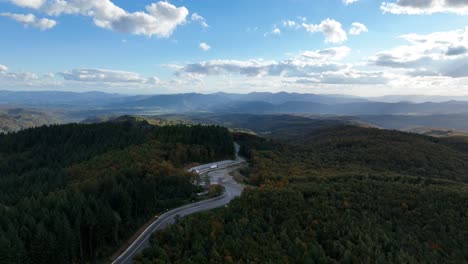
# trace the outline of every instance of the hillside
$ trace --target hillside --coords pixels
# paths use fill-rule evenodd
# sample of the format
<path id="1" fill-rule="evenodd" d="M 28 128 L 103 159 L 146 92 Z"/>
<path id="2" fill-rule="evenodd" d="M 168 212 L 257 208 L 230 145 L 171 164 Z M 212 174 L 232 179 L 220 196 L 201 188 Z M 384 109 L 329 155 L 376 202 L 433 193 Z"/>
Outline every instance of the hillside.
<path id="1" fill-rule="evenodd" d="M 235 129 L 242 129 L 249 130 L 262 135 L 270 137 L 283 137 L 302 134 L 308 131 L 312 131 L 320 128 L 331 127 L 342 124 L 357 124 L 359 121 L 352 118 L 330 117 L 309 116 L 291 115 L 282 114 L 274 115 L 238 114 L 206 114 L 202 115 L 173 116 L 161 116 L 166 120 L 178 120 L 193 123 L 216 124 Z"/>
<path id="2" fill-rule="evenodd" d="M 155 115 L 157 116 L 145 115 L 115 116 L 101 116 L 84 119 L 82 123 L 119 122 L 119 120 L 144 120 L 151 124 L 162 125 L 189 124 L 221 125 L 235 131 L 250 131 L 265 136 L 278 138 L 304 134 L 321 128 L 337 126 L 338 125 L 355 125 L 367 127 L 372 126 L 353 117 L 325 116 L 301 115 L 279 114 L 275 115 L 239 114 L 189 114 L 183 115 L 170 114 L 166 115 Z"/>
<path id="3" fill-rule="evenodd" d="M 356 117 L 366 122 L 371 123 L 379 127 L 387 129 L 409 130 L 421 127 L 432 128 L 440 128 L 452 130 L 457 130 L 465 132 L 468 132 L 468 115 L 464 114 L 452 114 L 448 115 L 438 114 L 432 115 L 366 115 Z"/>
<path id="4" fill-rule="evenodd" d="M 232 137 L 225 128 L 210 126 L 173 126 L 157 127 L 144 122 L 118 122 L 88 125 L 77 124 L 42 127 L 0 136 L 0 263 L 93 263 L 107 258 L 142 225 L 157 214 L 197 198 L 198 188 L 192 184 L 193 175 L 182 169 L 187 163 L 212 161 L 232 157 L 234 151 Z"/>
<path id="5" fill-rule="evenodd" d="M 407 130 L 407 132 L 415 133 L 423 135 L 442 138 L 453 137 L 468 137 L 468 133 L 461 131 L 450 129 L 436 128 L 419 127 Z"/>
<path id="6" fill-rule="evenodd" d="M 395 131 L 349 126 L 339 126 L 317 130 L 301 137 L 284 138 L 280 143 L 257 143 L 264 140 L 253 137 L 247 137 L 244 145 L 247 152 L 251 151 L 248 145 L 252 144 L 258 148 L 252 153 L 260 153 L 268 158 L 259 159 L 268 163 L 261 166 L 269 167 L 273 174 L 283 174 L 288 175 L 288 180 L 307 175 L 332 175 L 351 172 L 364 173 L 377 172 L 387 174 L 409 175 L 414 176 L 454 180 L 468 182 L 468 156 L 440 139 L 416 134 Z M 260 152 L 264 148 L 269 151 Z"/>
<path id="7" fill-rule="evenodd" d="M 377 176 L 367 177 L 345 177 L 311 179 L 309 182 L 280 188 L 251 189 L 227 208 L 190 217 L 159 233 L 153 237 L 152 247 L 135 259 L 137 264 L 152 263 L 303 263 L 464 263 L 468 260 L 466 238 L 468 231 L 467 213 L 468 188 L 442 182 L 423 183 L 416 180 L 392 179 Z"/>
<path id="8" fill-rule="evenodd" d="M 56 124 L 65 122 L 64 121 L 61 114 L 62 113 L 49 111 L 44 111 L 33 109 L 14 108 L 10 109 L 0 109 L 0 133 L 4 133 L 15 132 L 23 129 L 45 125 Z"/>
<path id="9" fill-rule="evenodd" d="M 466 238 L 468 234 L 467 208 L 468 196 L 468 156 L 436 138 L 416 134 L 349 126 L 337 126 L 318 129 L 299 137 L 286 137 L 279 141 L 240 133 L 235 135 L 235 140 L 242 145 L 241 151 L 252 164 L 243 173 L 251 187 L 227 208 L 190 217 L 165 230 L 154 235 L 152 247 L 136 258 L 136 263 L 156 263 L 160 262 L 183 263 L 187 262 L 204 263 L 214 262 L 233 263 L 268 263 L 272 262 L 291 263 L 463 263 L 468 261 Z"/>

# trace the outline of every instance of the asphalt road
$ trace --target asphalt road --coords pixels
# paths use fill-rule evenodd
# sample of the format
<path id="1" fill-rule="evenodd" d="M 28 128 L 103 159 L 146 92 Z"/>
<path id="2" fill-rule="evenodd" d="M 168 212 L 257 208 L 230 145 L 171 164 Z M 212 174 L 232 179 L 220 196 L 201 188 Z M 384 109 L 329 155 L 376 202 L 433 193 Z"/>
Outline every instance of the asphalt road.
<path id="1" fill-rule="evenodd" d="M 243 190 L 243 186 L 235 181 L 229 174 L 231 171 L 236 169 L 235 166 L 240 164 L 246 160 L 238 157 L 234 160 L 229 160 L 206 164 L 189 169 L 192 170 L 197 170 L 203 173 L 207 172 L 210 179 L 210 184 L 221 184 L 224 188 L 224 192 L 221 196 L 176 208 L 163 214 L 157 219 L 129 246 L 125 252 L 112 262 L 112 264 L 128 264 L 133 263 L 133 258 L 149 245 L 149 240 L 151 236 L 155 231 L 163 229 L 175 222 L 176 217 L 182 217 L 199 212 L 206 211 L 226 205 L 233 199 L 241 194 Z M 214 169 L 209 168 L 214 165 L 219 166 Z M 238 152 L 238 146 L 236 143 L 236 152 Z"/>

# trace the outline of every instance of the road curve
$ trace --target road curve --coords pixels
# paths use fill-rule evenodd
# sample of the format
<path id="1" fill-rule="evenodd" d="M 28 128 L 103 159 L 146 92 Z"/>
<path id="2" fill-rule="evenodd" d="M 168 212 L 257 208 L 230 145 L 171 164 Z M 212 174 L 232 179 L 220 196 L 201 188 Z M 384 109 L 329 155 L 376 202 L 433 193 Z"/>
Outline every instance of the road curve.
<path id="1" fill-rule="evenodd" d="M 224 192 L 221 196 L 205 200 L 195 203 L 176 208 L 163 214 L 146 228 L 134 242 L 117 258 L 111 264 L 129 264 L 133 263 L 133 258 L 149 245 L 149 240 L 153 232 L 166 228 L 169 225 L 175 222 L 177 216 L 182 217 L 199 212 L 206 211 L 226 205 L 233 199 L 241 194 L 243 189 L 242 185 L 237 183 L 229 174 L 232 170 L 236 170 L 234 166 L 245 162 L 245 160 L 237 156 L 235 160 L 228 160 L 214 163 L 206 164 L 189 169 L 192 170 L 197 170 L 204 173 L 207 172 L 209 176 L 211 184 L 221 184 L 224 188 Z M 217 168 L 210 168 L 214 165 L 217 165 Z M 238 150 L 238 146 L 236 143 L 236 153 Z"/>

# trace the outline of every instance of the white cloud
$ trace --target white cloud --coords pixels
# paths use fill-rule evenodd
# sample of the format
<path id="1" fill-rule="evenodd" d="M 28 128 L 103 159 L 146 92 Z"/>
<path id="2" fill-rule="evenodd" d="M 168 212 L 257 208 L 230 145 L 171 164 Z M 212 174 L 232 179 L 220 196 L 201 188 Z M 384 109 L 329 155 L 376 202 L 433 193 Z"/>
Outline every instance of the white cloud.
<path id="1" fill-rule="evenodd" d="M 335 20 L 327 18 L 328 19 L 324 20 L 319 24 L 312 24 L 302 23 L 303 28 L 304 28 L 309 32 L 315 33 L 316 32 L 322 32 L 325 36 L 325 41 L 328 42 L 336 44 L 337 43 L 341 43 L 347 40 L 347 35 L 345 31 L 343 29 L 341 23 Z"/>
<path id="2" fill-rule="evenodd" d="M 258 27 L 247 27 L 245 31 L 248 33 L 249 32 L 254 32 L 258 31 Z"/>
<path id="3" fill-rule="evenodd" d="M 87 82 L 93 82 L 116 83 L 128 83 L 151 84 L 157 84 L 161 81 L 157 77 L 145 78 L 138 74 L 133 72 L 121 71 L 110 70 L 104 69 L 73 69 L 73 70 L 57 73 L 61 76 L 66 80 L 70 81 Z"/>
<path id="4" fill-rule="evenodd" d="M 296 22 L 291 20 L 285 20 L 287 21 L 283 21 L 283 26 L 288 27 L 294 27 L 296 26 Z"/>
<path id="5" fill-rule="evenodd" d="M 335 71 L 323 72 L 304 79 L 297 79 L 294 83 L 303 84 L 328 84 L 351 85 L 368 85 L 385 84 L 389 82 L 390 78 L 387 74 L 381 71 L 360 71 L 348 68 L 343 70 Z"/>
<path id="6" fill-rule="evenodd" d="M 390 50 L 380 52 L 370 58 L 368 62 L 372 65 L 404 69 L 408 69 L 408 74 L 414 76 L 443 76 L 455 78 L 468 77 L 468 27 L 464 29 L 445 32 L 437 32 L 426 35 L 411 34 L 400 36 L 410 44 L 396 47 Z"/>
<path id="7" fill-rule="evenodd" d="M 345 5 L 347 5 L 355 3 L 359 1 L 360 0 L 342 0 Z"/>
<path id="8" fill-rule="evenodd" d="M 13 73 L 11 72 L 7 74 L 6 77 L 11 79 L 25 81 L 36 80 L 40 78 L 34 73 L 28 72 Z"/>
<path id="9" fill-rule="evenodd" d="M 147 78 L 144 83 L 146 84 L 155 85 L 162 85 L 163 83 L 158 77 L 154 76 L 153 77 Z"/>
<path id="10" fill-rule="evenodd" d="M 468 87 L 468 45 L 468 28 L 464 30 L 457 30 L 449 32 L 438 32 L 427 35 L 418 35 L 414 34 L 402 36 L 410 44 L 378 53 L 366 63 L 357 62 L 347 63 L 341 62 L 352 52 L 349 47 L 341 46 L 320 50 L 309 51 L 281 60 L 252 59 L 248 60 L 213 60 L 181 65 L 175 65 L 171 67 L 180 79 L 194 80 L 217 89 L 215 83 L 228 79 L 232 89 L 241 89 L 260 90 L 267 86 L 269 90 L 282 89 L 296 91 L 300 89 L 321 89 L 335 91 L 346 88 L 341 92 L 348 93 L 352 90 L 367 94 L 397 93 L 418 93 L 422 92 L 444 94 L 453 92 L 466 94 Z"/>
<path id="11" fill-rule="evenodd" d="M 37 78 L 39 77 L 35 74 L 30 72 L 20 72 L 18 73 L 14 72 L 10 72 L 8 68 L 4 65 L 0 65 L 0 80 L 17 81 L 22 81 L 20 82 L 35 80 L 39 79 Z"/>
<path id="12" fill-rule="evenodd" d="M 43 31 L 44 30 L 50 29 L 57 25 L 57 22 L 53 20 L 45 18 L 36 18 L 36 16 L 32 14 L 21 14 L 5 13 L 1 13 L 0 15 L 6 17 L 10 18 L 22 24 L 26 27 L 33 27 L 38 28 Z"/>
<path id="13" fill-rule="evenodd" d="M 202 51 L 207 51 L 211 49 L 211 46 L 204 42 L 203 42 L 199 44 L 200 49 L 204 50 Z"/>
<path id="14" fill-rule="evenodd" d="M 331 60 L 338 61 L 343 59 L 348 56 L 351 51 L 350 47 L 344 46 L 340 46 L 342 47 L 335 47 L 321 50 L 311 51 L 307 51 L 302 54 L 303 57 L 313 60 L 320 61 L 327 61 Z"/>
<path id="15" fill-rule="evenodd" d="M 419 15 L 423 14 L 444 13 L 454 13 L 464 15 L 468 14 L 468 0 L 398 0 L 395 2 L 382 2 L 380 9 L 385 13 L 400 14 Z"/>
<path id="16" fill-rule="evenodd" d="M 367 27 L 363 24 L 358 22 L 353 22 L 349 31 L 349 34 L 354 35 L 359 35 L 364 32 L 368 32 L 368 31 Z"/>
<path id="17" fill-rule="evenodd" d="M 206 78 L 212 79 L 216 77 L 225 79 L 236 80 L 243 80 L 237 87 L 250 87 L 253 91 L 267 87 L 269 90 L 274 89 L 285 89 L 285 87 L 278 87 L 278 85 L 291 85 L 295 87 L 313 87 L 323 85 L 383 85 L 388 83 L 393 77 L 391 73 L 380 71 L 368 71 L 353 69 L 352 65 L 331 62 L 328 60 L 337 60 L 349 52 L 347 47 L 337 47 L 339 48 L 320 51 L 310 51 L 286 60 L 278 61 L 270 61 L 258 59 L 244 60 L 215 60 L 189 64 L 178 67 L 176 75 L 182 78 L 193 78 L 199 80 Z M 252 86 L 254 82 L 256 86 Z"/>
<path id="18" fill-rule="evenodd" d="M 347 66 L 336 63 L 324 62 L 311 62 L 304 58 L 302 59 L 293 59 L 281 61 L 267 61 L 259 59 L 254 59 L 242 61 L 238 60 L 215 60 L 196 63 L 186 65 L 176 73 L 179 77 L 185 74 L 197 76 L 218 75 L 241 75 L 251 77 L 273 76 L 294 77 L 306 77 L 312 75 L 310 73 L 326 71 L 336 71 Z"/>
<path id="19" fill-rule="evenodd" d="M 52 73 L 40 74 L 29 72 L 10 72 L 6 66 L 0 65 L 0 87 L 9 90 L 24 90 L 28 91 L 37 90 L 41 91 L 45 90 L 70 91 L 104 91 L 113 93 L 117 92 L 129 93 L 133 94 L 138 93 L 154 93 L 157 87 L 159 93 L 166 89 L 166 92 L 170 92 L 173 87 L 169 87 L 167 82 L 162 81 L 156 77 L 145 78 L 136 73 L 122 71 L 118 71 L 95 69 L 79 69 L 63 72 L 56 75 Z"/>
<path id="20" fill-rule="evenodd" d="M 229 75 L 237 75 L 251 77 L 273 76 L 292 77 L 309 77 L 316 74 L 324 72 L 332 72 L 345 69 L 350 66 L 338 62 L 350 53 L 350 48 L 343 46 L 328 49 L 312 51 L 307 51 L 291 58 L 279 61 L 269 61 L 260 59 L 242 60 L 214 60 L 195 63 L 179 66 L 172 66 L 176 71 L 176 76 L 206 76 Z"/>
<path id="21" fill-rule="evenodd" d="M 272 31 L 272 34 L 279 35 L 281 34 L 281 30 L 279 28 L 275 27 Z"/>
<path id="22" fill-rule="evenodd" d="M 167 2 L 162 1 L 146 6 L 145 11 L 129 12 L 117 6 L 109 0 L 48 0 L 40 3 L 27 6 L 47 13 L 47 14 L 57 16 L 65 14 L 74 15 L 79 15 L 92 17 L 95 24 L 99 27 L 125 33 L 141 35 L 164 37 L 169 37 L 178 26 L 184 24 L 189 13 L 186 7 L 177 7 Z M 24 5 L 32 1 L 21 0 L 21 5 L 15 0 L 12 2 L 24 7 Z"/>
<path id="23" fill-rule="evenodd" d="M 53 73 L 47 73 L 42 76 L 44 78 L 55 78 L 55 74 Z"/>
<path id="24" fill-rule="evenodd" d="M 286 20 L 282 22 L 283 27 L 288 28 L 294 28 L 296 29 L 300 27 L 300 25 L 296 22 L 292 20 Z"/>
<path id="25" fill-rule="evenodd" d="M 264 33 L 264 37 L 266 37 L 270 35 L 274 35 L 278 36 L 281 35 L 281 29 L 276 26 L 278 25 L 274 25 L 272 30 L 269 32 Z"/>
<path id="26" fill-rule="evenodd" d="M 44 4 L 46 0 L 9 0 L 14 4 L 22 7 L 35 8 L 37 8 L 36 9 L 40 7 Z"/>
<path id="27" fill-rule="evenodd" d="M 199 22 L 201 26 L 206 28 L 210 26 L 207 23 L 205 18 L 201 16 L 197 13 L 193 13 L 191 16 L 191 20 L 194 21 Z"/>

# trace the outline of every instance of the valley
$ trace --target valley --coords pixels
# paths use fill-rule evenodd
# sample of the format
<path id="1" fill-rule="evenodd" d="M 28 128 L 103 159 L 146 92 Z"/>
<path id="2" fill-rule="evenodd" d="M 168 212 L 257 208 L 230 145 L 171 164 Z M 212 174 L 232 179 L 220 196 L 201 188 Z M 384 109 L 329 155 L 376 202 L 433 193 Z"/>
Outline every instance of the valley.
<path id="1" fill-rule="evenodd" d="M 233 201 L 229 207 L 191 216 L 154 235 L 151 247 L 135 258 L 135 263 L 156 263 L 160 262 L 183 263 L 189 262 L 200 263 L 214 262 L 235 263 L 261 262 L 306 263 L 461 263 L 467 260 L 465 239 L 468 226 L 466 205 L 468 198 L 466 172 L 456 170 L 466 168 L 467 156 L 445 146 L 434 138 L 399 132 L 353 127 L 333 127 L 316 130 L 302 138 L 292 137 L 278 141 L 240 133 L 235 135 L 235 140 L 242 146 L 241 154 L 246 156 L 251 166 L 242 172 L 248 178 L 248 186 L 241 197 Z M 437 158 L 436 153 L 441 154 L 441 159 Z"/>
<path id="2" fill-rule="evenodd" d="M 468 19 L 468 0 L 234 0 L 169 0 L 135 1 L 111 0 L 0 0 L 0 229 L 0 264 L 401 264 L 468 264 Z"/>
<path id="3" fill-rule="evenodd" d="M 440 263 L 446 260 L 455 263 L 466 260 L 467 213 L 465 205 L 468 201 L 468 142 L 462 134 L 441 135 L 437 137 L 377 128 L 348 119 L 287 115 L 255 115 L 233 114 L 228 116 L 212 115 L 198 117 L 178 115 L 155 117 L 124 116 L 93 124 L 52 125 L 0 135 L 0 172 L 1 206 L 0 228 L 3 232 L 0 260 L 6 263 L 65 263 L 75 260 L 96 263 L 184 263 L 272 261 L 291 263 L 314 261 L 321 263 L 376 263 L 415 262 Z M 205 179 L 210 178 L 212 195 L 221 195 L 206 200 L 198 195 L 207 189 L 193 183 Z M 236 179 L 242 180 L 242 185 L 234 181 L 230 173 L 237 170 Z M 237 167 L 245 159 L 249 165 Z M 229 128 L 219 126 L 221 119 Z M 146 223 L 140 234 L 134 235 Z"/>
<path id="4" fill-rule="evenodd" d="M 193 214 L 214 209 L 219 207 L 226 206 L 235 198 L 240 196 L 244 187 L 232 178 L 231 173 L 245 166 L 245 160 L 237 155 L 240 149 L 236 149 L 236 159 L 233 160 L 221 161 L 209 164 L 201 165 L 189 169 L 189 171 L 200 171 L 200 177 L 208 176 L 210 181 L 210 185 L 222 186 L 223 190 L 221 195 L 213 198 L 190 204 L 174 209 L 156 217 L 155 221 L 150 224 L 135 240 L 132 244 L 111 263 L 113 264 L 128 264 L 133 263 L 133 258 L 142 252 L 146 248 L 150 246 L 149 241 L 151 235 L 155 232 L 166 228 L 181 218 Z"/>
<path id="5" fill-rule="evenodd" d="M 126 115 L 142 118 L 153 124 L 219 124 L 233 129 L 240 128 L 260 132 L 268 132 L 269 127 L 263 127 L 264 131 L 260 131 L 253 119 L 264 119 L 268 116 L 274 117 L 282 115 L 287 119 L 293 119 L 294 124 L 301 119 L 310 124 L 310 119 L 323 122 L 357 125 L 418 132 L 422 129 L 444 129 L 468 132 L 468 103 L 461 101 L 445 101 L 448 97 L 412 97 L 416 102 L 389 102 L 379 98 L 365 98 L 334 95 L 323 95 L 288 93 L 266 93 L 232 94 L 223 93 L 205 94 L 140 95 L 136 96 L 100 93 L 36 92 L 0 92 L 0 100 L 3 104 L 0 114 L 0 132 L 6 133 L 43 125 L 79 122 L 86 123 L 96 123 L 114 120 Z M 424 99 L 430 99 L 436 102 L 420 102 Z M 53 97 L 55 100 L 46 100 Z"/>

